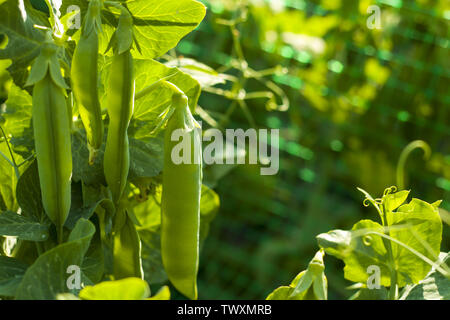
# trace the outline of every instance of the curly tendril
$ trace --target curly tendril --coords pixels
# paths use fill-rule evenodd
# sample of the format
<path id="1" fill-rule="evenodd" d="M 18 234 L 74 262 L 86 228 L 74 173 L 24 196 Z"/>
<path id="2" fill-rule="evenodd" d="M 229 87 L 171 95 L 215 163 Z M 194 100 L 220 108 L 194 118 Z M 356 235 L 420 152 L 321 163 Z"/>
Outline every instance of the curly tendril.
<path id="1" fill-rule="evenodd" d="M 383 195 L 384 196 L 385 196 L 391 193 L 395 193 L 398 190 L 396 186 L 392 186 L 390 187 L 385 189 Z"/>
<path id="2" fill-rule="evenodd" d="M 363 201 L 363 205 L 366 207 L 369 207 L 371 203 L 371 200 L 367 198 L 366 197 Z"/>

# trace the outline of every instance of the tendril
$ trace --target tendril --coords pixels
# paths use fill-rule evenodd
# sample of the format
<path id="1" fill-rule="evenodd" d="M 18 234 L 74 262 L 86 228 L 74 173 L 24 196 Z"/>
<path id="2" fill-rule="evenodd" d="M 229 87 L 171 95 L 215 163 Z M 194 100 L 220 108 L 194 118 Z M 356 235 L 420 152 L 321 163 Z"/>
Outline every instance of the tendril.
<path id="1" fill-rule="evenodd" d="M 388 194 L 397 192 L 397 190 L 398 190 L 396 186 L 392 186 L 390 187 L 385 189 L 383 195 L 384 196 L 388 195 Z"/>

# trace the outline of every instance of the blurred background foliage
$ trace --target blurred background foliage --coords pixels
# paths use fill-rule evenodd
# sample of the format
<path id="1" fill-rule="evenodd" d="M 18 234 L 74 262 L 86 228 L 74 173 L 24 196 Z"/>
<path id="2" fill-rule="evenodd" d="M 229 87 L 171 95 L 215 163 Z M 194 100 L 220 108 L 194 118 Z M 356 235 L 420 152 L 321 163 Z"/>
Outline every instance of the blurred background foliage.
<path id="1" fill-rule="evenodd" d="M 396 168 L 401 151 L 413 140 L 422 139 L 430 145 L 433 154 L 426 160 L 422 150 L 413 151 L 407 161 L 405 172 L 408 189 L 412 189 L 412 196 L 431 202 L 443 198 L 442 208 L 450 211 L 450 145 L 449 44 L 450 3 L 446 1 L 378 0 L 345 1 L 337 0 L 269 0 L 237 1 L 212 0 L 203 2 L 208 6 L 207 16 L 198 29 L 183 40 L 171 54 L 195 59 L 238 81 L 215 85 L 223 91 L 204 89 L 199 102 L 199 112 L 209 125 L 230 128 L 280 128 L 280 170 L 276 176 L 260 176 L 256 166 L 237 166 L 214 187 L 221 197 L 221 207 L 202 250 L 199 278 L 199 297 L 211 299 L 262 299 L 279 285 L 288 283 L 300 271 L 306 268 L 317 247 L 315 235 L 335 228 L 349 229 L 361 218 L 377 219 L 375 209 L 362 206 L 363 197 L 355 188 L 362 187 L 374 196 L 381 196 L 384 188 L 396 184 Z M 353 292 L 344 288 L 351 283 L 344 280 L 341 261 L 326 256 L 326 273 L 329 279 L 329 299 L 348 298 Z M 283 90 L 290 102 L 289 110 L 283 111 L 282 94 L 246 100 L 243 104 L 235 98 L 244 88 L 246 92 L 266 92 L 268 87 L 277 91 L 268 81 Z M 366 11 L 370 5 L 378 5 L 381 10 L 381 29 L 368 29 L 367 20 L 371 14 Z M 450 239 L 447 226 L 444 232 L 442 251 L 449 251 Z M 252 71 L 263 70 L 264 81 L 252 78 Z"/>

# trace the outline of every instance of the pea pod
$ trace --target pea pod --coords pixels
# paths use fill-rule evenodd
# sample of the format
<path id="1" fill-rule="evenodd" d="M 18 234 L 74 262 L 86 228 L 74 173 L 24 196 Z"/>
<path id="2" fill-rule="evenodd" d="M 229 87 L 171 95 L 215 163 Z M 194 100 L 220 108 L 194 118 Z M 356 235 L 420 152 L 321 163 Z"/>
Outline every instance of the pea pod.
<path id="1" fill-rule="evenodd" d="M 124 48 L 119 44 L 123 43 L 119 35 L 123 34 L 122 30 L 131 30 L 132 20 L 130 16 L 124 10 L 119 19 L 119 25 L 114 37 L 113 35 L 112 40 L 117 42 L 116 49 L 111 64 L 109 82 L 107 90 L 107 107 L 109 118 L 109 125 L 106 145 L 104 157 L 104 172 L 106 181 L 111 191 L 114 202 L 118 204 L 126 185 L 130 162 L 129 145 L 127 130 L 132 116 L 134 104 L 135 85 L 133 65 L 133 58 L 130 51 L 131 47 L 131 43 L 126 40 L 128 46 Z"/>
<path id="2" fill-rule="evenodd" d="M 101 2 L 97 0 L 92 0 L 89 4 L 88 10 L 82 30 L 81 35 L 74 52 L 71 71 L 72 89 L 79 108 L 80 115 L 86 131 L 89 153 L 89 163 L 93 164 L 97 153 L 102 144 L 103 136 L 103 126 L 101 110 L 98 94 L 98 67 L 97 63 L 98 57 L 98 31 L 101 26 L 100 9 L 101 11 Z"/>
<path id="3" fill-rule="evenodd" d="M 136 277 L 143 278 L 143 275 L 141 259 L 141 245 L 139 235 L 133 222 L 125 210 L 122 209 L 116 212 L 116 219 L 113 254 L 114 258 L 113 267 L 113 271 L 115 279 L 121 279 L 129 277 Z"/>
<path id="4" fill-rule="evenodd" d="M 107 104 L 109 119 L 109 125 L 106 145 L 104 157 L 104 171 L 106 180 L 113 196 L 113 200 L 117 203 L 122 195 L 126 184 L 129 168 L 129 144 L 127 132 L 128 126 L 132 115 L 134 103 L 133 59 L 129 50 L 121 54 L 115 55 L 112 62 L 108 91 Z"/>
<path id="5" fill-rule="evenodd" d="M 161 240 L 162 261 L 170 281 L 180 292 L 191 299 L 197 299 L 197 277 L 199 258 L 199 233 L 202 168 L 201 142 L 197 124 L 190 111 L 187 98 L 184 94 L 176 92 L 172 97 L 172 112 L 167 122 L 164 141 L 164 157 L 162 201 Z M 173 149 L 179 141 L 172 141 L 173 134 L 190 142 L 190 156 L 185 163 L 180 163 L 174 159 Z"/>
<path id="6" fill-rule="evenodd" d="M 61 75 L 60 67 L 57 57 L 57 47 L 48 40 L 34 64 L 26 85 L 34 85 L 32 100 L 32 115 L 36 154 L 37 160 L 43 206 L 47 215 L 57 228 L 59 242 L 62 242 L 62 229 L 69 212 L 71 203 L 71 185 L 72 167 L 71 144 L 70 127 L 68 121 L 68 110 L 66 105 L 65 90 L 66 85 Z"/>

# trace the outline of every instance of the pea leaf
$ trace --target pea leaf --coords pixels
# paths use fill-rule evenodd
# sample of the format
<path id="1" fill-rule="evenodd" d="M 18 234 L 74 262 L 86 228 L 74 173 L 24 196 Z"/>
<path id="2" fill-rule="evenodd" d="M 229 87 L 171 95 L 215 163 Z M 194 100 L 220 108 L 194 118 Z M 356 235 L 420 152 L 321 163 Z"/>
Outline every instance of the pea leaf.
<path id="1" fill-rule="evenodd" d="M 70 265 L 81 266 L 85 255 L 95 231 L 94 225 L 86 219 L 80 219 L 70 234 L 67 242 L 59 245 L 47 251 L 43 254 L 28 268 L 18 289 L 16 298 L 22 300 L 40 300 L 55 299 L 57 294 L 69 292 L 76 293 L 77 289 L 68 289 L 67 282 L 69 275 L 65 272 Z M 85 284 L 90 280 L 85 276 L 81 279 Z"/>
<path id="2" fill-rule="evenodd" d="M 409 288 L 405 291 L 400 300 L 450 300 L 450 279 L 446 277 L 439 272 L 433 267 L 426 277 L 417 284 Z M 439 261 L 448 264 L 450 260 L 450 253 L 441 253 Z"/>
<path id="3" fill-rule="evenodd" d="M 375 288 L 371 289 L 364 287 L 360 289 L 353 295 L 348 299 L 351 300 L 387 300 L 388 298 L 388 292 L 386 288 L 382 286 L 378 289 Z"/>
<path id="4" fill-rule="evenodd" d="M 18 214 L 10 211 L 7 211 L 0 214 L 0 235 L 7 236 L 15 236 L 22 240 L 39 241 L 44 241 L 48 238 L 49 234 L 48 230 L 48 226 L 39 223 L 35 221 Z"/>
<path id="5" fill-rule="evenodd" d="M 0 12 L 2 12 L 2 18 L 0 21 L 0 34 L 5 34 L 8 38 L 8 43 L 6 48 L 0 50 L 0 59 L 10 58 L 13 62 L 8 69 L 17 85 L 22 86 L 24 85 L 28 73 L 27 69 L 31 62 L 39 53 L 39 45 L 44 39 L 44 32 L 33 27 L 34 25 L 49 26 L 48 22 L 44 14 L 32 8 L 29 1 L 21 1 L 22 5 L 18 5 L 17 1 L 9 0 L 0 5 Z"/>
<path id="6" fill-rule="evenodd" d="M 150 295 L 150 289 L 146 281 L 136 278 L 126 278 L 119 280 L 102 282 L 94 286 L 87 286 L 80 291 L 79 298 L 86 300 L 142 300 L 148 298 Z"/>
<path id="7" fill-rule="evenodd" d="M 171 60 L 164 64 L 168 67 L 176 67 L 185 73 L 188 74 L 199 82 L 202 88 L 207 87 L 211 87 L 217 84 L 223 84 L 227 81 L 223 74 L 220 74 L 210 67 L 193 59 L 183 57 Z"/>
<path id="8" fill-rule="evenodd" d="M 14 258 L 4 256 L 0 256 L 0 296 L 14 297 L 16 290 L 20 283 L 28 267 L 29 266 Z"/>
<path id="9" fill-rule="evenodd" d="M 318 243 L 326 252 L 339 258 L 345 262 L 344 273 L 345 278 L 355 282 L 366 283 L 368 277 L 367 268 L 372 265 L 379 266 L 381 275 L 381 285 L 390 287 L 390 270 L 397 270 L 397 282 L 400 287 L 410 284 L 415 284 L 425 277 L 431 267 L 430 265 L 411 251 L 412 248 L 432 261 L 438 255 L 442 236 L 442 224 L 437 209 L 431 205 L 419 199 L 412 199 L 410 203 L 400 206 L 396 212 L 386 212 L 389 236 L 396 240 L 394 242 L 380 236 L 388 232 L 380 225 L 370 220 L 362 220 L 354 225 L 350 233 L 343 231 L 318 235 Z M 392 250 L 393 262 L 386 248 L 389 240 Z M 410 249 L 405 248 L 406 244 Z"/>
<path id="10" fill-rule="evenodd" d="M 380 236 L 364 235 L 369 232 L 374 232 L 383 233 L 383 227 L 379 224 L 370 220 L 361 220 L 353 226 L 351 231 L 334 230 L 325 234 L 321 234 L 317 236 L 319 246 L 324 249 L 326 253 L 337 257 L 345 262 L 344 273 L 345 278 L 355 282 L 366 283 L 368 277 L 367 268 L 372 265 L 377 265 L 380 269 L 381 281 L 381 285 L 388 286 L 390 282 L 390 270 L 386 264 L 387 258 L 387 251 Z"/>
<path id="11" fill-rule="evenodd" d="M 394 193 L 390 193 L 384 196 L 383 198 L 383 202 L 384 206 L 387 211 L 392 211 L 396 209 L 402 204 L 405 202 L 410 192 L 410 191 L 405 190 Z"/>
<path id="12" fill-rule="evenodd" d="M 129 179 L 134 179 L 140 177 L 155 177 L 161 173 L 163 165 L 163 152 L 162 139 L 160 138 L 149 139 L 145 141 L 137 140 L 139 139 L 130 138 L 130 160 Z"/>
<path id="13" fill-rule="evenodd" d="M 41 190 L 39 180 L 37 162 L 35 159 L 28 167 L 20 177 L 17 185 L 17 189 L 16 193 L 18 202 L 22 210 L 23 215 L 25 216 L 34 218 L 34 220 L 41 221 L 41 217 L 46 216 L 43 212 L 44 212 L 41 195 Z"/>
<path id="14" fill-rule="evenodd" d="M 161 189 L 160 184 L 157 188 L 157 192 L 153 198 L 153 196 L 149 197 L 146 201 L 133 203 L 131 210 L 134 215 L 137 219 L 141 225 L 137 228 L 138 230 L 153 229 L 159 227 L 161 220 L 161 209 L 160 205 L 161 197 Z"/>
<path id="15" fill-rule="evenodd" d="M 421 253 L 432 261 L 439 255 L 442 236 L 442 222 L 439 215 L 438 210 L 428 203 L 418 199 L 412 199 L 411 202 L 398 208 L 397 212 L 387 212 L 387 219 L 390 227 L 394 227 L 390 230 L 390 236 L 406 244 L 411 248 Z M 395 263 L 398 270 L 398 282 L 400 287 L 412 283 L 416 284 L 425 277 L 430 270 L 431 266 L 406 248 L 394 242 L 391 244 Z"/>
<path id="16" fill-rule="evenodd" d="M 168 286 L 163 286 L 155 295 L 145 300 L 170 300 L 170 290 Z"/>
<path id="17" fill-rule="evenodd" d="M 203 19 L 206 13 L 206 8 L 201 2 L 190 0 L 167 0 L 163 1 L 157 0 L 139 0 L 135 1 L 128 1 L 127 6 L 133 16 L 134 30 L 134 34 L 138 42 L 141 49 L 141 55 L 136 55 L 138 58 L 151 59 L 158 57 L 175 47 L 180 40 L 195 28 Z"/>
<path id="18" fill-rule="evenodd" d="M 93 185 L 106 184 L 103 171 L 103 158 L 105 143 L 103 143 L 101 148 L 98 153 L 93 165 L 88 164 L 89 152 L 86 143 L 86 137 L 84 129 L 79 129 L 72 133 L 72 154 L 73 170 L 72 179 L 76 182 L 81 181 L 88 185 Z M 104 141 L 106 141 L 106 137 L 104 137 Z"/>
<path id="19" fill-rule="evenodd" d="M 139 234 L 141 241 L 142 246 L 141 251 L 142 266 L 144 273 L 144 279 L 150 284 L 156 284 L 165 282 L 168 278 L 163 266 L 160 248 L 161 248 L 160 240 L 160 236 L 159 232 L 149 229 L 144 230 L 139 230 Z"/>
<path id="20" fill-rule="evenodd" d="M 324 252 L 321 248 L 316 254 L 309 264 L 307 269 L 299 273 L 293 280 L 289 286 L 282 286 L 274 290 L 265 300 L 327 300 L 327 279 L 324 273 L 325 267 L 323 261 Z"/>
<path id="21" fill-rule="evenodd" d="M 172 92 L 164 86 L 154 86 L 152 90 L 147 91 L 146 95 L 142 97 L 144 90 L 155 82 L 163 78 L 167 78 L 171 82 L 177 86 L 187 95 L 189 104 L 191 111 L 194 111 L 200 95 L 201 90 L 199 82 L 189 75 L 174 67 L 168 67 L 154 60 L 136 60 L 135 64 L 136 84 L 136 98 L 133 119 L 141 121 L 152 121 L 153 125 L 160 113 L 170 104 Z"/>
<path id="22" fill-rule="evenodd" d="M 5 120 L 3 127 L 5 129 L 6 133 L 12 136 L 11 143 L 15 152 L 26 158 L 29 156 L 34 149 L 34 136 L 32 126 L 32 98 L 28 92 L 24 90 L 22 90 L 13 83 L 11 86 L 8 98 L 5 103 L 5 109 L 2 114 L 2 116 Z"/>
<path id="23" fill-rule="evenodd" d="M 4 141 L 0 143 L 0 152 L 4 155 L 0 155 L 0 169 L 2 174 L 0 176 L 0 194 L 3 199 L 6 209 L 15 211 L 17 209 L 16 194 L 15 192 L 17 181 L 16 173 L 14 168 L 9 161 L 11 161 L 9 154 L 9 149 Z M 8 162 L 3 156 L 7 157 L 9 160 Z M 1 138 L 1 132 L 0 135 Z"/>
<path id="24" fill-rule="evenodd" d="M 93 237 L 91 243 L 87 252 L 85 256 L 81 267 L 84 273 L 92 282 L 96 283 L 102 280 L 104 273 L 104 250 L 101 239 L 99 230 L 97 227 L 97 231 Z"/>
<path id="25" fill-rule="evenodd" d="M 220 199 L 216 192 L 204 185 L 202 185 L 201 201 L 200 206 L 200 212 L 201 216 L 200 223 L 200 240 L 201 242 L 205 240 L 209 232 L 210 224 L 215 217 L 220 206 Z"/>

